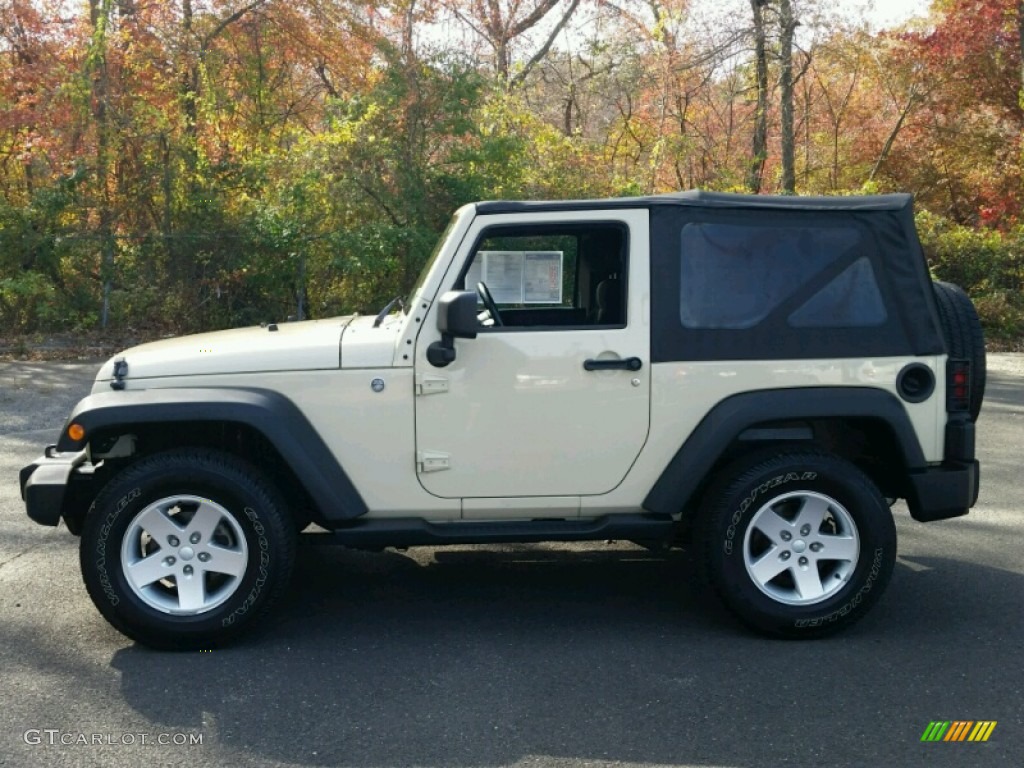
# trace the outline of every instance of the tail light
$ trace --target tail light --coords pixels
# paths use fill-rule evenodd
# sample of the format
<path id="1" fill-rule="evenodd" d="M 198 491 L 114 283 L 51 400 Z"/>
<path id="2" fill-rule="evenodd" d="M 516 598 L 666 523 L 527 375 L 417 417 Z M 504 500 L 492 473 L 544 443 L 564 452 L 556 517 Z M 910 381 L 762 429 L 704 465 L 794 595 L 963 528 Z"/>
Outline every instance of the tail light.
<path id="1" fill-rule="evenodd" d="M 958 360 L 950 359 L 947 364 L 947 412 L 969 412 L 970 404 L 970 362 L 966 360 Z"/>

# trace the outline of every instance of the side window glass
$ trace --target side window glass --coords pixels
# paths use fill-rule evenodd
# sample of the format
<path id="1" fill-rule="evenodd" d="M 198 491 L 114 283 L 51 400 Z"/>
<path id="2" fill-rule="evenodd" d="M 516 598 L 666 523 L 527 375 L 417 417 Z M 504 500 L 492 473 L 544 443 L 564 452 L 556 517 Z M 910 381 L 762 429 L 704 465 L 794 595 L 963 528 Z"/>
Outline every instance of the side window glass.
<path id="1" fill-rule="evenodd" d="M 481 298 L 481 323 L 496 330 L 521 328 L 550 329 L 625 325 L 627 227 L 616 224 L 588 224 L 497 227 L 486 230 L 475 245 L 472 256 L 457 286 L 464 290 L 477 290 L 482 282 L 500 314 L 500 327 Z"/>
<path id="2" fill-rule="evenodd" d="M 774 310 L 824 270 L 849 254 L 860 242 L 860 234 L 855 228 L 838 227 L 834 228 L 703 223 L 690 223 L 683 227 L 681 241 L 680 319 L 683 326 L 692 329 L 749 329 L 762 322 Z"/>
<path id="3" fill-rule="evenodd" d="M 479 282 L 485 282 L 499 307 L 519 307 L 536 306 L 568 308 L 573 306 L 574 275 L 578 252 L 578 241 L 574 238 L 563 236 L 549 237 L 509 237 L 486 238 L 478 247 L 465 277 L 466 288 L 472 291 Z"/>
<path id="4" fill-rule="evenodd" d="M 839 275 L 790 316 L 788 322 L 792 327 L 845 328 L 879 326 L 887 321 L 887 313 L 871 262 L 866 258 L 861 258 Z"/>

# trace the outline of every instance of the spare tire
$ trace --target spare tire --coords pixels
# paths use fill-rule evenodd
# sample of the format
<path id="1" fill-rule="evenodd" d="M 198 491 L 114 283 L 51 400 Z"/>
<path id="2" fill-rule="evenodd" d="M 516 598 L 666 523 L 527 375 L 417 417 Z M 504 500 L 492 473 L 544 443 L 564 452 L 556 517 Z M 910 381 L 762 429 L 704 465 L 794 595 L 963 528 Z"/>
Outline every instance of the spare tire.
<path id="1" fill-rule="evenodd" d="M 977 312 L 970 298 L 960 287 L 950 283 L 935 281 L 933 285 L 943 334 L 950 358 L 968 360 L 971 364 L 970 395 L 970 405 L 969 409 L 972 421 L 977 419 L 983 400 L 986 382 L 986 358 L 984 334 Z"/>

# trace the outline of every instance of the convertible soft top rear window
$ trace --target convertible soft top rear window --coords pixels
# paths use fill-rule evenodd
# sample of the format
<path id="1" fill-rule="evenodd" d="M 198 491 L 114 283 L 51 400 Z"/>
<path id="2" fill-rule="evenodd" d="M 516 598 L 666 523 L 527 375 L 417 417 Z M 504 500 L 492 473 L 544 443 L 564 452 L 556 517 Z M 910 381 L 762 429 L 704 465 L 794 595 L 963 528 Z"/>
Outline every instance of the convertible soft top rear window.
<path id="1" fill-rule="evenodd" d="M 794 204 L 788 208 L 779 200 L 770 206 L 730 207 L 715 204 L 702 207 L 698 198 L 684 204 L 651 206 L 653 361 L 745 359 L 803 359 L 836 357 L 857 357 L 942 354 L 944 346 L 929 318 L 934 318 L 934 298 L 913 225 L 909 197 L 902 209 L 887 197 L 888 207 L 846 209 Z"/>

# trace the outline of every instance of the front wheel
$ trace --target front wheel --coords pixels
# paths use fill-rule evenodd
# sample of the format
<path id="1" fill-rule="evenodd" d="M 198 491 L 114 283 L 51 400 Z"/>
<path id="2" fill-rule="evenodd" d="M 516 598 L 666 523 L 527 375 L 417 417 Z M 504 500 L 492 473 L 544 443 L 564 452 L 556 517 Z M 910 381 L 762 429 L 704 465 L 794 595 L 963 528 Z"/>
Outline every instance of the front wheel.
<path id="1" fill-rule="evenodd" d="M 808 450 L 762 456 L 726 470 L 706 496 L 701 523 L 706 574 L 727 607 L 745 623 L 766 635 L 795 638 L 817 637 L 840 629 L 862 617 L 881 595 L 891 576 L 896 557 L 896 534 L 892 515 L 874 483 L 855 466 L 837 457 Z"/>
<path id="2" fill-rule="evenodd" d="M 255 469 L 225 454 L 198 449 L 161 453 L 142 460 L 115 477 L 97 497 L 85 520 L 79 557 L 86 587 L 97 608 L 116 629 L 143 644 L 164 649 L 208 649 L 232 639 L 270 606 L 286 587 L 294 558 L 295 528 L 277 493 L 260 479 Z"/>

